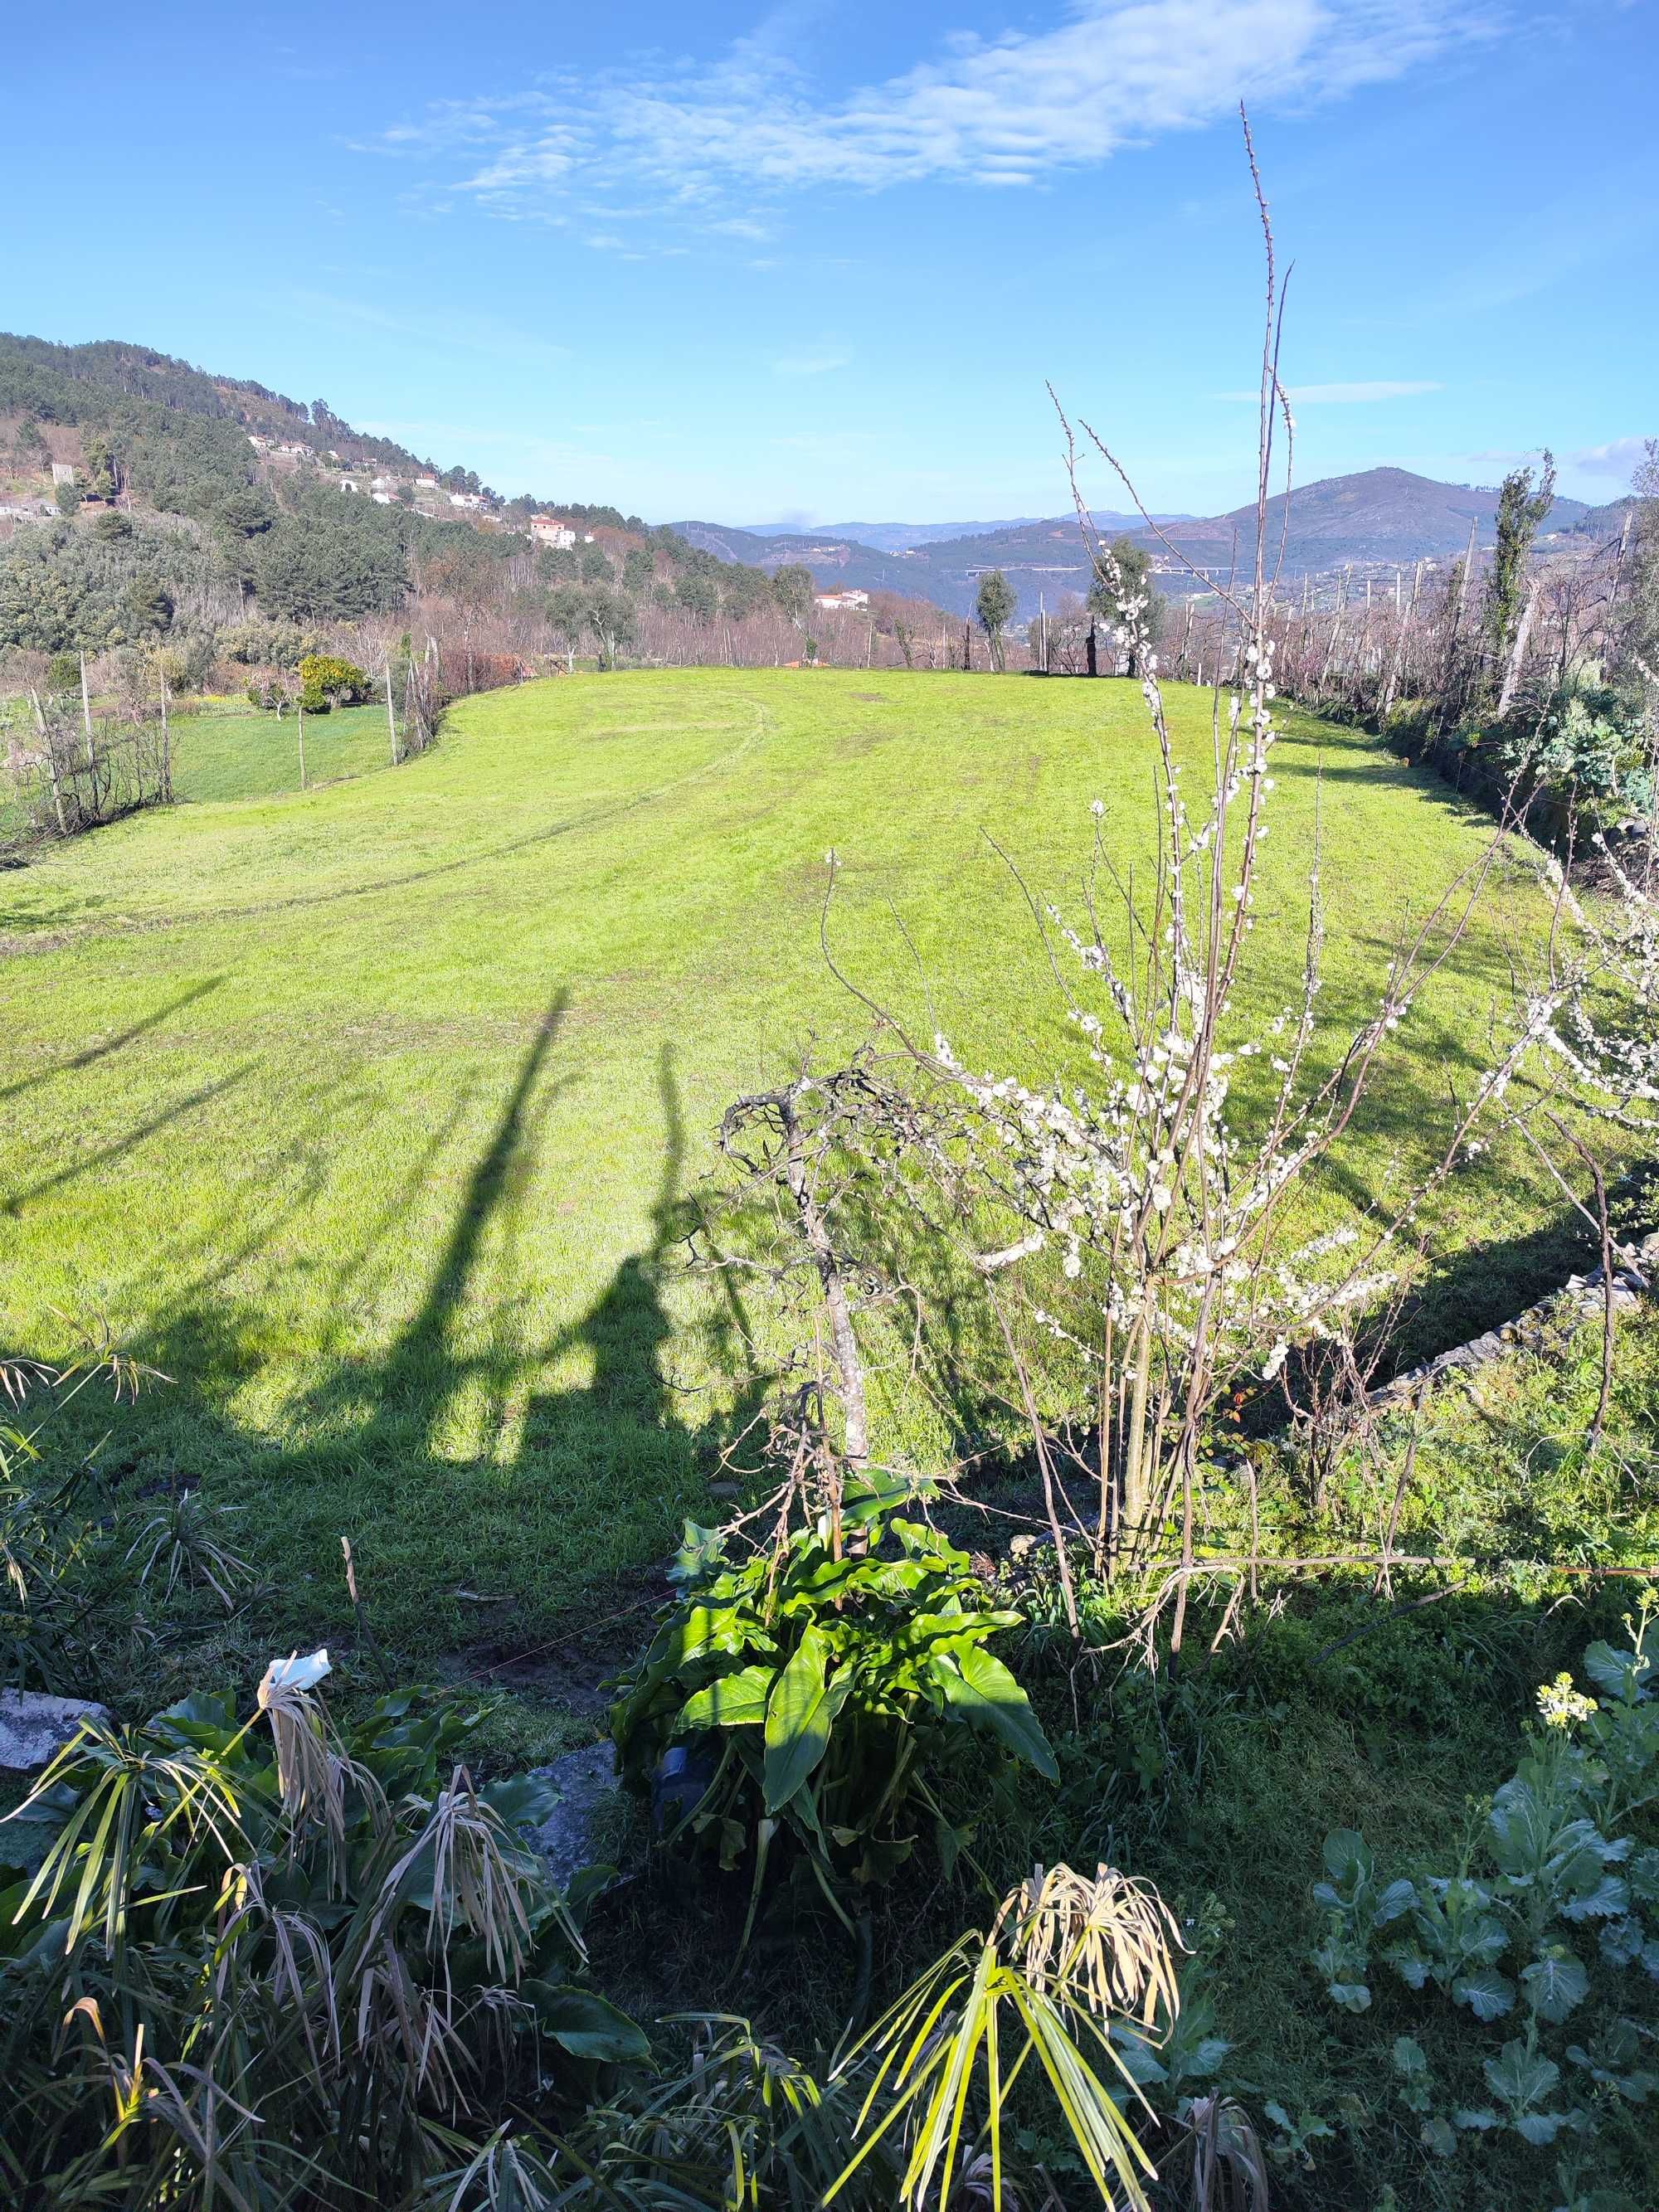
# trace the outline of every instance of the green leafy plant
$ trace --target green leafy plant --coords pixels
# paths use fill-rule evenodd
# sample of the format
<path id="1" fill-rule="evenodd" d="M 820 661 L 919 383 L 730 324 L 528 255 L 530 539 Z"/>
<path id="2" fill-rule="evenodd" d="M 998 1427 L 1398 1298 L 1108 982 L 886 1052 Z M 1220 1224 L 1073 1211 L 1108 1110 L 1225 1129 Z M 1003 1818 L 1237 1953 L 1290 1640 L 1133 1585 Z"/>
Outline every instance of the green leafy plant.
<path id="1" fill-rule="evenodd" d="M 332 706 L 351 704 L 368 696 L 373 687 L 371 679 L 362 668 L 339 656 L 310 652 L 301 658 L 298 666 L 301 687 L 301 704 L 307 713 L 326 713 Z"/>
<path id="2" fill-rule="evenodd" d="M 964 1773 L 975 1743 L 1055 1780 L 1054 1758 L 1022 1688 L 987 1643 L 1019 1622 L 1019 1615 L 991 1607 L 968 1559 L 927 1526 L 894 1510 L 909 1493 L 861 1480 L 849 1483 L 842 1504 L 737 1564 L 726 1564 L 723 1539 L 690 1528 L 678 1571 L 684 1589 L 613 1708 L 612 1726 L 625 1780 L 647 1790 L 665 1752 L 677 1746 L 705 1760 L 707 1780 L 671 1827 L 670 1838 L 711 1849 L 728 1869 L 750 1854 L 757 1891 L 780 1835 L 795 1845 L 844 1919 L 840 1887 L 884 1881 L 928 1838 L 948 1872 L 972 1830 L 959 1821 L 948 1785 Z"/>

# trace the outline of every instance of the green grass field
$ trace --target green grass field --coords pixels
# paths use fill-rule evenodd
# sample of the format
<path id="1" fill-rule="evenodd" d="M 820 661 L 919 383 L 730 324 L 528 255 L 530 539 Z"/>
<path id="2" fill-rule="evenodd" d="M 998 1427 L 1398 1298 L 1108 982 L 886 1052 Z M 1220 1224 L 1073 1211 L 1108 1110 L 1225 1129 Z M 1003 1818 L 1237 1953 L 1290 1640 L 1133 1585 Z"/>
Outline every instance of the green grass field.
<path id="1" fill-rule="evenodd" d="M 174 787 L 179 799 L 191 802 L 280 797 L 300 790 L 299 732 L 294 714 L 285 714 L 280 720 L 246 704 L 216 705 L 204 713 L 179 717 L 174 725 Z M 389 736 L 384 707 L 374 705 L 335 709 L 325 715 L 307 715 L 304 725 L 306 781 L 308 787 L 362 775 L 389 765 Z"/>
<path id="2" fill-rule="evenodd" d="M 286 735 L 262 716 L 205 718 L 180 744 L 180 808 L 127 820 L 0 878 L 0 1343 L 61 1353 L 76 1321 L 108 1324 L 170 1379 L 122 1418 L 112 1451 L 136 1484 L 173 1468 L 243 1509 L 236 1536 L 273 1578 L 276 1616 L 297 1635 L 339 1622 L 338 1538 L 349 1533 L 385 1637 L 418 1653 L 479 1633 L 472 1592 L 511 1601 L 483 1618 L 535 1628 L 666 1547 L 680 1513 L 708 1514 L 707 1485 L 738 1362 L 708 1295 L 674 1268 L 675 1204 L 708 1169 L 720 1112 L 816 1036 L 827 1055 L 864 1034 L 864 1016 L 826 973 L 817 942 L 827 848 L 845 864 L 831 932 L 848 969 L 899 1007 L 973 1055 L 1034 1056 L 1054 1000 L 1021 893 L 982 833 L 996 834 L 1037 889 L 1073 906 L 1100 796 L 1115 855 L 1145 861 L 1152 848 L 1151 744 L 1134 686 L 820 672 L 702 671 L 566 678 L 465 702 L 429 756 L 301 794 L 284 787 Z M 1368 739 L 1291 716 L 1279 763 L 1255 1000 L 1269 1011 L 1295 989 L 1316 794 L 1328 910 L 1328 1019 L 1337 1024 L 1372 1004 L 1391 941 L 1484 842 L 1480 820 Z M 1518 871 L 1500 872 L 1470 936 L 1426 999 L 1358 1131 L 1340 1205 L 1410 1164 L 1508 989 L 1510 933 L 1537 926 L 1536 894 Z M 1522 1162 L 1498 1158 L 1453 1184 L 1440 1215 L 1437 1313 L 1455 1335 L 1530 1296 L 1559 1210 Z M 340 769 L 378 764 L 373 709 L 329 718 Z M 1177 692 L 1172 704 L 1194 780 L 1209 759 L 1208 698 Z"/>

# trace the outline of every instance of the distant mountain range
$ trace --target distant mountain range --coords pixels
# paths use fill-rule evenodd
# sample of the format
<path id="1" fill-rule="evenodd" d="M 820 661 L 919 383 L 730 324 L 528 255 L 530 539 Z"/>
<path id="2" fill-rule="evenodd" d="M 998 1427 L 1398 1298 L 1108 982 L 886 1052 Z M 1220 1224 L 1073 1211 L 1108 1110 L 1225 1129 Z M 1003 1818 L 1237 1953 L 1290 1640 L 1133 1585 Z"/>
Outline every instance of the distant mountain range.
<path id="1" fill-rule="evenodd" d="M 739 526 L 745 534 L 768 538 L 792 535 L 812 535 L 826 539 L 849 540 L 882 552 L 901 552 L 946 542 L 984 537 L 1037 526 L 1043 518 L 1028 516 L 993 520 L 926 524 L 847 522 L 824 524 L 814 532 L 805 532 L 798 522 L 786 520 Z M 1112 532 L 1141 526 L 1139 515 L 1097 509 L 1091 516 L 1097 528 Z M 1159 523 L 1192 519 L 1182 514 L 1155 515 Z"/>
<path id="2" fill-rule="evenodd" d="M 971 614 L 981 572 L 1000 568 L 1016 591 L 1019 621 L 1067 594 L 1085 595 L 1091 571 L 1075 517 L 956 526 L 956 536 L 917 538 L 916 532 L 951 526 L 849 525 L 818 532 L 744 530 L 690 520 L 672 526 L 719 558 L 773 568 L 793 562 L 806 566 L 823 586 L 892 592 L 930 602 L 961 617 Z M 1381 467 L 1298 486 L 1291 497 L 1288 531 L 1282 494 L 1269 501 L 1268 551 L 1286 580 L 1352 568 L 1362 573 L 1453 559 L 1465 550 L 1473 523 L 1480 546 L 1492 544 L 1497 489 L 1441 483 L 1399 468 Z M 1159 525 L 1167 546 L 1217 580 L 1254 562 L 1254 504 L 1212 518 L 1173 518 Z M 1576 499 L 1557 498 L 1545 523 L 1545 536 L 1611 535 L 1622 526 L 1623 502 L 1596 509 Z M 1139 519 L 1103 512 L 1096 525 L 1109 535 L 1122 531 L 1154 551 L 1164 591 L 1180 594 L 1201 588 Z"/>

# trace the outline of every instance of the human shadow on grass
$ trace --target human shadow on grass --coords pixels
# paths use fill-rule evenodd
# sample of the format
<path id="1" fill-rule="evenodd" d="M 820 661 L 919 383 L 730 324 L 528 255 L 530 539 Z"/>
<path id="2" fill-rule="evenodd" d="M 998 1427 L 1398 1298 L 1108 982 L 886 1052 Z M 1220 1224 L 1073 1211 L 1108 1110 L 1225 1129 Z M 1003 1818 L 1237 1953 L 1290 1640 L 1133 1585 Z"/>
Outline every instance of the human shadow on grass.
<path id="1" fill-rule="evenodd" d="M 428 1654 L 482 1631 L 503 1649 L 540 1631 L 550 1614 L 631 1573 L 667 1548 L 679 1513 L 706 1517 L 701 1483 L 754 1407 L 740 1389 L 737 1411 L 685 1420 L 686 1397 L 668 1370 L 675 1325 L 665 1305 L 665 1282 L 685 1224 L 681 1188 L 687 1139 L 671 1047 L 659 1054 L 664 1149 L 647 1233 L 574 1320 L 538 1333 L 515 1294 L 523 1270 L 514 1254 L 533 1216 L 550 1112 L 575 1072 L 559 1066 L 568 997 L 560 993 L 538 1021 L 464 1186 L 420 1302 L 382 1353 L 337 1357 L 281 1419 L 283 1442 L 266 1442 L 214 1412 L 258 1375 L 264 1331 L 239 1324 L 214 1301 L 210 1279 L 141 1349 L 176 1385 L 147 1401 L 126 1460 L 142 1485 L 162 1478 L 165 1461 L 185 1459 L 221 1498 L 281 1519 L 268 1547 L 274 1564 L 302 1564 L 315 1594 L 296 1589 L 291 1571 L 278 1604 L 283 1634 L 338 1633 L 343 1602 L 337 1584 L 339 1534 L 349 1532 L 365 1589 L 386 1591 L 392 1640 Z M 466 1101 L 459 1098 L 386 1194 L 359 1247 L 335 1264 L 336 1298 L 356 1301 L 458 1127 Z M 538 1389 L 551 1364 L 574 1358 L 587 1369 L 580 1384 Z M 475 1620 L 465 1607 L 480 1590 L 502 1601 Z"/>

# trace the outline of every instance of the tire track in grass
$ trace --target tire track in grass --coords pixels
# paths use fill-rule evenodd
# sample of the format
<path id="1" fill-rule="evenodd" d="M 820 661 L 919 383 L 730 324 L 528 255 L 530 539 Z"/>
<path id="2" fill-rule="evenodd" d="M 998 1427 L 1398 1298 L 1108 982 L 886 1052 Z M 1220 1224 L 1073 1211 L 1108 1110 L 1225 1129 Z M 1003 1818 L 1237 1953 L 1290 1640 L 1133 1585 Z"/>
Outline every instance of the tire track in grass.
<path id="1" fill-rule="evenodd" d="M 210 907 L 194 913 L 122 917 L 108 924 L 50 933 L 18 942 L 0 938 L 0 957 L 10 959 L 37 956 L 99 939 L 260 917 L 283 912 L 320 907 L 404 889 L 517 854 L 583 830 L 611 823 L 668 798 L 703 780 L 729 772 L 768 737 L 775 723 L 772 711 L 759 701 L 750 701 L 755 725 L 735 746 L 698 768 L 649 789 L 599 805 L 501 844 L 427 867 L 327 891 L 298 895 L 236 907 Z"/>

